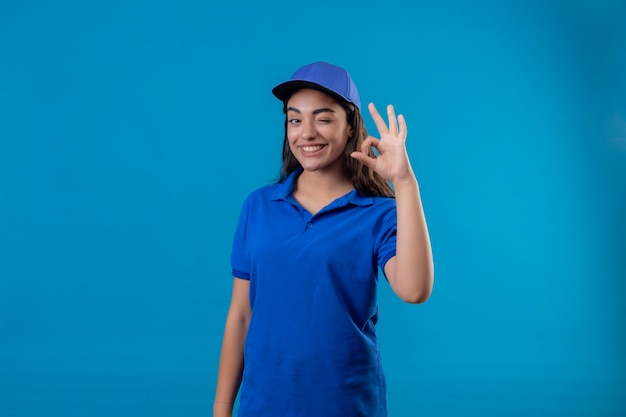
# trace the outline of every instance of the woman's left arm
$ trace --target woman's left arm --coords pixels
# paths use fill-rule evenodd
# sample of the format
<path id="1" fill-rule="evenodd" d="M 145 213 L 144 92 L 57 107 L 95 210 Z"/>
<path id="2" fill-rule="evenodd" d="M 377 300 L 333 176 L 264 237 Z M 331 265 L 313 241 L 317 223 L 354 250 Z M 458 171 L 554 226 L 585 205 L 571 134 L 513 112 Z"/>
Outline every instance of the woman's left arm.
<path id="1" fill-rule="evenodd" d="M 403 300 L 410 303 L 420 303 L 426 301 L 432 292 L 434 280 L 434 270 L 430 240 L 420 196 L 418 183 L 411 167 L 405 145 L 407 133 L 406 123 L 402 114 L 396 118 L 393 106 L 387 106 L 389 125 L 388 127 L 372 103 L 368 107 L 380 134 L 380 139 L 369 137 L 362 143 L 361 152 L 353 152 L 352 157 L 360 161 L 393 184 L 396 198 L 397 216 L 397 231 L 396 254 L 384 266 L 385 274 L 394 292 Z M 374 158 L 368 156 L 369 147 L 375 147 L 380 155 Z"/>

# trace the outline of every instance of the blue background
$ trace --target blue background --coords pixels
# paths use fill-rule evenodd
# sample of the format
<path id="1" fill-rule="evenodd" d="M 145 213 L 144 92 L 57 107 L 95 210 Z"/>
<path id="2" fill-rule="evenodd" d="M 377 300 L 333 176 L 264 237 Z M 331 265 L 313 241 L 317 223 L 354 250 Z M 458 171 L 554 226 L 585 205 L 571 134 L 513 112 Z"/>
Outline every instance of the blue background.
<path id="1" fill-rule="evenodd" d="M 222 333 L 231 287 L 229 257 L 231 240 L 241 203 L 251 190 L 274 181 L 279 170 L 283 115 L 269 89 L 306 63 L 323 59 L 349 68 L 365 102 L 393 103 L 409 122 L 408 149 L 419 180 L 432 239 L 436 268 L 436 288 L 430 300 L 420 307 L 401 303 L 382 280 L 379 330 L 392 416 L 624 416 L 626 411 L 626 107 L 626 3 L 617 0 L 412 1 L 218 2 L 186 1 L 2 2 L 0 9 L 0 417 L 47 416 L 210 416 Z"/>

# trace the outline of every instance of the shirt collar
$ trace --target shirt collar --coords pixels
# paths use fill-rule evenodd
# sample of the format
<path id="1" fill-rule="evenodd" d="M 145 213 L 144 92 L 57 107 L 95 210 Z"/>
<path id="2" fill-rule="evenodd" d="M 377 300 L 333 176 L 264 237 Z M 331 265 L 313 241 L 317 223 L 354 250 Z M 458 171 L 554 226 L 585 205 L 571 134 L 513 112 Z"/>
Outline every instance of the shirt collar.
<path id="1" fill-rule="evenodd" d="M 285 179 L 275 184 L 275 187 L 271 194 L 270 198 L 273 200 L 293 201 L 293 191 L 297 178 L 303 170 L 301 167 L 293 172 Z M 373 197 L 360 194 L 357 190 L 354 190 L 339 199 L 348 204 L 363 206 L 373 205 Z"/>

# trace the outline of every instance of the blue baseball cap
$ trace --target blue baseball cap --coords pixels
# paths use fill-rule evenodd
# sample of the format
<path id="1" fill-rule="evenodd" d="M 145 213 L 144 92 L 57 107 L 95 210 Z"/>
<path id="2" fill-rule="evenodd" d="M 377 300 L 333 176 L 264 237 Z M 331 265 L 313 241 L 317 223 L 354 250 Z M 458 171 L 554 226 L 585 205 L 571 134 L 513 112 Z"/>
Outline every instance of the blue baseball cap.
<path id="1" fill-rule="evenodd" d="M 303 88 L 309 88 L 316 89 L 334 96 L 353 104 L 360 110 L 360 97 L 357 88 L 349 74 L 345 69 L 325 62 L 316 62 L 302 67 L 295 72 L 290 79 L 276 86 L 272 89 L 272 93 L 281 101 L 286 102 L 293 93 Z"/>

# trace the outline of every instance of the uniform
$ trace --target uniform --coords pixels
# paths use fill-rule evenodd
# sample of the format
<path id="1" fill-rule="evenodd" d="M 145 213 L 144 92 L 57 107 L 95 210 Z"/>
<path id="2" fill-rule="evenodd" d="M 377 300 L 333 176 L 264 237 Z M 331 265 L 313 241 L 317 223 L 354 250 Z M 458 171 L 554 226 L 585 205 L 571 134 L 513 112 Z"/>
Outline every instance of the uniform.
<path id="1" fill-rule="evenodd" d="M 258 189 L 249 195 L 243 206 L 234 239 L 231 257 L 232 272 L 236 278 L 249 280 L 252 313 L 244 349 L 244 372 L 240 392 L 239 417 L 387 417 L 387 408 L 385 378 L 382 369 L 375 328 L 378 317 L 377 293 L 378 269 L 383 267 L 396 252 L 396 211 L 394 198 L 363 196 L 355 190 L 337 199 L 313 216 L 295 200 L 292 193 L 300 169 L 281 182 Z"/>

